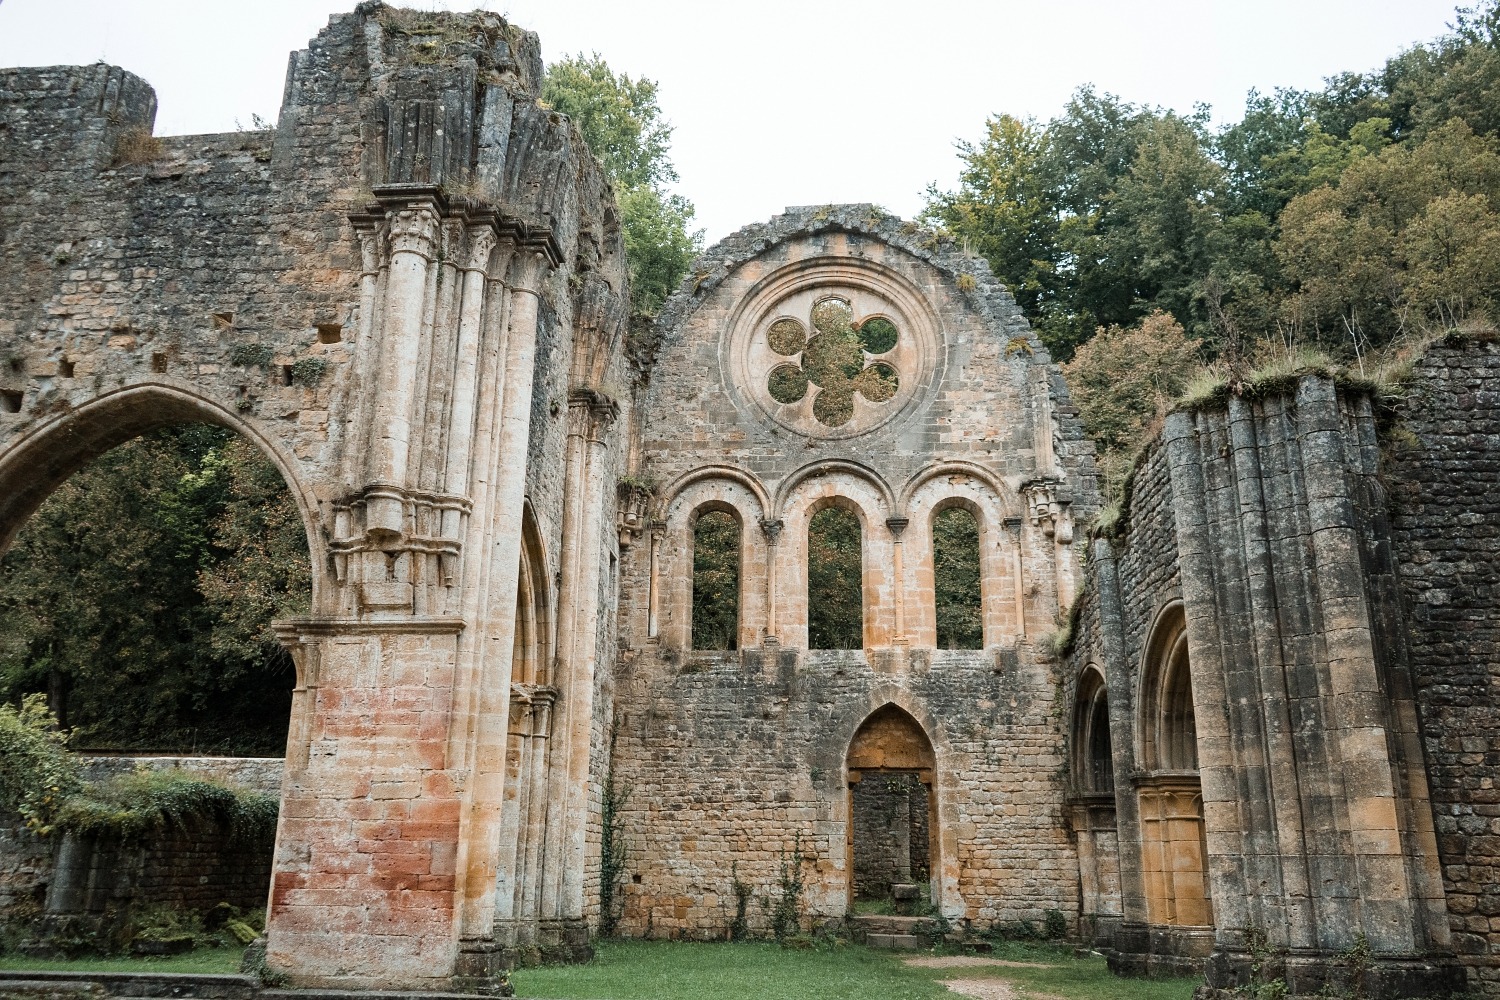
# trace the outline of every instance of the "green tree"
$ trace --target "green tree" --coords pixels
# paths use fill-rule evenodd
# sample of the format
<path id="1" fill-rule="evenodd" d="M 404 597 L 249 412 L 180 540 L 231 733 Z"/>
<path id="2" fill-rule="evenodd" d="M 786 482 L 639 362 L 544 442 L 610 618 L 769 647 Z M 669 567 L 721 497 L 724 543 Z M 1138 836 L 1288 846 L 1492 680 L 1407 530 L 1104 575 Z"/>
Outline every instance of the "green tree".
<path id="1" fill-rule="evenodd" d="M 630 278 L 632 310 L 638 316 L 653 316 L 681 281 L 702 244 L 702 232 L 690 229 L 695 210 L 689 201 L 668 189 L 679 178 L 669 156 L 672 128 L 661 115 L 656 82 L 613 72 L 599 54 L 579 54 L 548 66 L 542 89 L 542 101 L 570 117 L 616 188 Z"/>
<path id="2" fill-rule="evenodd" d="M 1190 377 L 1202 367 L 1202 344 L 1188 335 L 1173 316 L 1157 310 L 1130 328 L 1112 327 L 1101 330 L 1077 351 L 1073 359 L 1063 366 L 1085 433 L 1096 441 L 1106 497 L 1119 494 L 1136 450 L 1142 445 L 1162 415 L 1183 392 Z"/>
<path id="3" fill-rule="evenodd" d="M 284 743 L 291 677 L 284 653 L 267 642 L 269 616 L 305 609 L 309 575 L 305 538 L 293 507 L 294 536 L 278 529 L 291 502 L 277 472 L 254 450 L 221 428 L 191 425 L 153 432 L 108 452 L 73 476 L 37 510 L 0 563 L 0 698 L 13 702 L 29 692 L 45 692 L 60 724 L 75 731 L 74 745 L 97 748 L 176 750 L 210 747 L 272 753 Z M 287 545 L 300 552 L 300 561 L 282 577 L 288 594 L 268 601 L 264 589 L 277 586 L 260 564 L 283 560 Z M 204 580 L 234 581 L 212 600 L 205 598 Z"/>
<path id="4" fill-rule="evenodd" d="M 1061 250 L 1058 241 L 1059 208 L 1055 187 L 1043 166 L 1048 134 L 1041 125 L 999 114 L 986 121 L 986 136 L 978 145 L 963 141 L 957 143 L 962 166 L 957 190 L 941 193 L 934 184 L 928 186 L 923 221 L 961 235 L 972 250 L 990 261 L 993 272 L 1010 290 L 1027 314 L 1036 316 L 1056 298 Z"/>
<path id="5" fill-rule="evenodd" d="M 1451 324 L 1475 309 L 1491 309 L 1500 297 L 1492 252 L 1500 198 L 1500 140 L 1475 135 L 1465 122 L 1456 120 L 1430 132 L 1423 141 L 1394 144 L 1377 154 L 1354 158 L 1336 182 L 1293 199 L 1282 214 L 1275 252 L 1292 290 L 1284 308 L 1292 321 L 1329 345 L 1388 341 L 1415 319 L 1428 318 Z"/>
<path id="6" fill-rule="evenodd" d="M 980 542 L 978 523 L 973 513 L 964 507 L 952 507 L 941 511 L 933 518 L 934 590 L 938 649 L 983 649 L 983 621 L 981 595 Z"/>
<path id="7" fill-rule="evenodd" d="M 737 518 L 723 511 L 710 511 L 701 515 L 694 526 L 693 545 L 692 645 L 694 649 L 715 650 L 732 650 L 737 648 L 739 603 L 741 529 Z"/>
<path id="8" fill-rule="evenodd" d="M 863 649 L 862 529 L 858 515 L 839 507 L 827 507 L 815 513 L 810 520 L 808 532 L 807 594 L 809 645 L 811 649 Z"/>

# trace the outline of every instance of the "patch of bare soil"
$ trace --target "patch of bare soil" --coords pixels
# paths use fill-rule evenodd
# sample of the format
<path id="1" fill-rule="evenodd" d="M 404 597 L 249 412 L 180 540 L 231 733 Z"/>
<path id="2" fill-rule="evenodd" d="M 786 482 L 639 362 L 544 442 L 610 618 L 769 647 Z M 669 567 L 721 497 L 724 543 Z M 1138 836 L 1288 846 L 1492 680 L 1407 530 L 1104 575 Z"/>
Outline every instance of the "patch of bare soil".
<path id="1" fill-rule="evenodd" d="M 1030 968 L 1050 968 L 1046 963 L 1030 963 L 968 955 L 952 955 L 948 956 L 927 956 L 904 959 L 906 965 L 924 968 L 962 968 L 985 967 Z"/>
<path id="2" fill-rule="evenodd" d="M 1019 995 L 1011 984 L 999 979 L 972 979 L 970 980 L 948 980 L 943 983 L 950 991 L 973 1000 L 1019 1000 Z"/>

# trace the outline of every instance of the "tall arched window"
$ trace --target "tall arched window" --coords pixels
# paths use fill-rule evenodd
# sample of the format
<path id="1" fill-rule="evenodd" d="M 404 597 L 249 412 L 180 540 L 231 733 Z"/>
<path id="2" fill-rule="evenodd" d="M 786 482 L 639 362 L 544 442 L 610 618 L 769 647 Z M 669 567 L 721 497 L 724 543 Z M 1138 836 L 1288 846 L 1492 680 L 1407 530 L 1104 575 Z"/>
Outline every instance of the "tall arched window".
<path id="1" fill-rule="evenodd" d="M 842 507 L 831 506 L 815 512 L 809 523 L 808 546 L 808 640 L 810 649 L 863 649 L 862 529 L 858 516 Z"/>
<path id="2" fill-rule="evenodd" d="M 692 648 L 703 650 L 732 650 L 737 648 L 739 617 L 741 526 L 737 516 L 725 510 L 709 510 L 698 515 L 693 530 L 693 569 Z"/>
<path id="3" fill-rule="evenodd" d="M 1196 771 L 1198 766 L 1196 730 L 1185 626 L 1180 605 L 1165 612 L 1158 624 L 1147 653 L 1146 674 L 1142 690 L 1143 762 L 1147 770 Z"/>
<path id="4" fill-rule="evenodd" d="M 983 649 L 984 640 L 981 589 L 979 525 L 975 515 L 964 506 L 951 506 L 938 512 L 932 520 L 932 546 L 934 565 L 934 592 L 938 649 Z"/>
<path id="5" fill-rule="evenodd" d="M 1138 783 L 1142 846 L 1142 870 L 1150 924 L 1206 927 L 1213 923 L 1211 887 L 1208 877 L 1206 838 L 1185 617 L 1181 603 L 1173 603 L 1160 614 L 1143 657 L 1140 713 L 1141 761 L 1145 770 Z"/>
<path id="6" fill-rule="evenodd" d="M 1073 767 L 1079 791 L 1086 793 L 1108 793 L 1114 790 L 1113 762 L 1108 710 L 1108 697 L 1103 678 L 1096 667 L 1089 667 L 1080 679 L 1075 705 L 1073 740 Z"/>

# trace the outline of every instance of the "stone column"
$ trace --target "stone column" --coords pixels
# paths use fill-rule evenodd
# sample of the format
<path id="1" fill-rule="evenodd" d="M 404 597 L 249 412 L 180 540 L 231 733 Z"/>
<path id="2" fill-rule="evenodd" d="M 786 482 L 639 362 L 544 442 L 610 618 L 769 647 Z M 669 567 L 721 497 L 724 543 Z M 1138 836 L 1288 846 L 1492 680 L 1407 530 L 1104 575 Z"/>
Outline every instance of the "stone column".
<path id="1" fill-rule="evenodd" d="M 766 605 L 766 621 L 764 643 L 767 647 L 779 645 L 777 588 L 776 583 L 778 542 L 783 529 L 783 522 L 779 519 L 764 519 L 760 521 L 761 529 L 767 540 Z"/>
<path id="2" fill-rule="evenodd" d="M 398 489 L 405 487 L 413 428 L 417 365 L 421 351 L 429 267 L 437 240 L 440 217 L 433 201 L 414 201 L 390 216 L 390 263 L 382 312 L 385 320 L 378 379 L 375 385 L 375 426 L 368 456 L 367 474 L 371 483 Z M 401 534 L 405 528 L 403 496 L 380 490 L 369 495 L 366 505 L 366 529 Z"/>
<path id="3" fill-rule="evenodd" d="M 1243 857 L 1243 831 L 1249 826 L 1240 808 L 1237 764 L 1229 721 L 1230 705 L 1224 674 L 1223 652 L 1216 587 L 1218 559 L 1199 449 L 1198 434 L 1192 415 L 1179 412 L 1168 416 L 1163 437 L 1170 471 L 1191 676 L 1211 886 L 1217 928 L 1245 928 L 1250 926 L 1245 887 L 1237 859 Z"/>
<path id="4" fill-rule="evenodd" d="M 605 553 L 602 543 L 605 505 L 613 509 L 614 489 L 605 479 L 607 474 L 605 435 L 617 412 L 613 401 L 590 389 L 575 389 L 569 396 L 568 474 L 564 489 L 564 541 L 568 556 L 561 588 L 558 668 L 555 681 L 561 695 L 555 710 L 549 781 L 547 832 L 540 909 L 548 939 L 543 945 L 569 955 L 583 947 L 583 879 L 586 862 L 586 828 L 590 800 L 589 768 L 592 737 L 594 680 L 597 652 L 600 584 Z"/>
<path id="5" fill-rule="evenodd" d="M 891 517 L 886 519 L 886 525 L 892 536 L 893 550 L 893 595 L 895 626 L 892 645 L 906 646 L 911 643 L 905 625 L 905 586 L 903 544 L 904 529 L 909 525 L 909 519 L 905 517 Z"/>
<path id="6" fill-rule="evenodd" d="M 498 445 L 489 550 L 481 556 L 494 562 L 486 597 L 486 608 L 476 714 L 469 720 L 472 750 L 468 756 L 471 777 L 465 798 L 465 823 L 459 854 L 462 893 L 462 935 L 477 940 L 491 938 L 494 919 L 496 866 L 504 787 L 509 695 L 516 623 L 515 616 L 519 576 L 522 517 L 527 466 L 540 285 L 549 268 L 544 254 L 523 248 L 513 261 L 504 371 L 505 392 Z"/>
<path id="7" fill-rule="evenodd" d="M 1141 956 L 1149 951 L 1148 922 L 1141 858 L 1141 832 L 1138 797 L 1131 776 L 1137 770 L 1133 743 L 1128 736 L 1136 731 L 1132 670 L 1124 633 L 1124 612 L 1113 545 L 1106 539 L 1096 539 L 1092 546 L 1096 570 L 1101 648 L 1107 692 L 1114 784 L 1115 814 L 1119 832 L 1117 849 L 1120 881 L 1122 923 L 1116 937 L 1116 952 Z"/>
<path id="8" fill-rule="evenodd" d="M 1014 601 L 1016 620 L 1016 636 L 1018 641 L 1024 639 L 1026 634 L 1026 596 L 1024 586 L 1024 580 L 1022 550 L 1023 534 L 1023 520 L 1018 517 L 1004 519 L 1003 526 L 1009 537 L 1013 553 L 1012 564 Z"/>

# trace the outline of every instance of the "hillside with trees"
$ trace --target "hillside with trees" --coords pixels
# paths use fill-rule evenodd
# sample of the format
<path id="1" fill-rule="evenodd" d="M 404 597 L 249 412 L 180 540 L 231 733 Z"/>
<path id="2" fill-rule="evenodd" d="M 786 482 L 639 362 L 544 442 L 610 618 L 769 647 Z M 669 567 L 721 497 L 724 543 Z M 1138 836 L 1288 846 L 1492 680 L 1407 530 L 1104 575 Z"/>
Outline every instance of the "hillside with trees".
<path id="1" fill-rule="evenodd" d="M 1500 3 L 1459 10 L 1449 34 L 1396 55 L 1374 71 L 1338 74 L 1318 90 L 1251 93 L 1239 122 L 1213 130 L 1206 106 L 1186 116 L 1081 87 L 1058 116 L 1045 123 L 995 114 L 978 143 L 959 142 L 962 172 L 954 190 L 928 189 L 924 221 L 947 231 L 987 262 L 1014 293 L 1053 355 L 1064 363 L 1090 434 L 1099 439 L 1108 482 L 1118 488 L 1128 457 L 1156 416 L 1207 363 L 1228 379 L 1244 378 L 1253 367 L 1321 353 L 1367 374 L 1435 332 L 1492 323 L 1500 282 Z"/>

